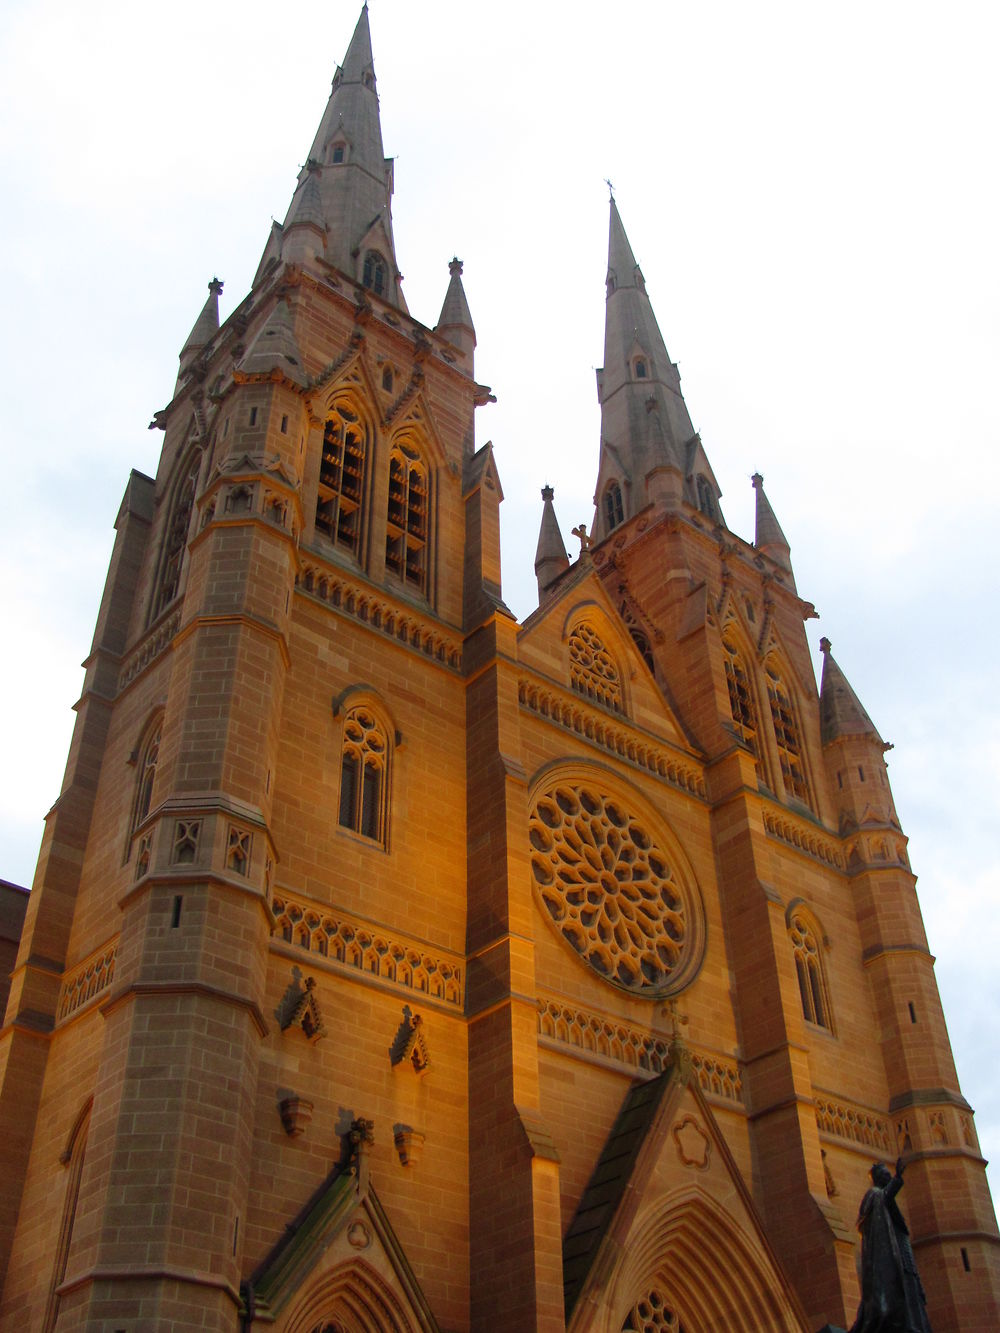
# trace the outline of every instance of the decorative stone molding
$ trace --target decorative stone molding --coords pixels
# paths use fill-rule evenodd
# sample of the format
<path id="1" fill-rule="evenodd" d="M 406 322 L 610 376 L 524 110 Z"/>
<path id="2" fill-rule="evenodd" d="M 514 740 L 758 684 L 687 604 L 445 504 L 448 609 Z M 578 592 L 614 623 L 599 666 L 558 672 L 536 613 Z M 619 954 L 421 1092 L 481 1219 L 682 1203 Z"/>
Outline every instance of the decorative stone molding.
<path id="1" fill-rule="evenodd" d="M 848 1103 L 831 1100 L 821 1095 L 815 1095 L 815 1107 L 818 1129 L 822 1132 L 870 1148 L 892 1153 L 889 1119 L 869 1109 Z"/>
<path id="2" fill-rule="evenodd" d="M 58 1004 L 57 1015 L 60 1022 L 80 1010 L 109 987 L 114 977 L 119 940 L 117 936 L 74 968 L 63 981 Z"/>
<path id="3" fill-rule="evenodd" d="M 120 692 L 169 647 L 180 626 L 181 610 L 179 607 L 153 629 L 139 644 L 126 659 L 119 672 L 118 687 Z"/>
<path id="4" fill-rule="evenodd" d="M 461 669 L 462 651 L 460 642 L 427 625 L 418 617 L 393 604 L 390 600 L 353 581 L 341 571 L 304 561 L 296 577 L 296 587 L 338 610 L 455 671 Z"/>
<path id="5" fill-rule="evenodd" d="M 711 1142 L 708 1135 L 692 1114 L 687 1113 L 673 1126 L 671 1133 L 680 1159 L 684 1165 L 703 1170 L 708 1168 L 711 1149 Z"/>
<path id="6" fill-rule="evenodd" d="M 537 1002 L 537 1028 L 539 1036 L 555 1043 L 593 1054 L 635 1070 L 657 1075 L 669 1065 L 672 1039 L 666 1035 L 654 1036 L 614 1019 L 575 1008 L 553 999 L 540 997 Z M 739 1105 L 743 1100 L 742 1082 L 738 1064 L 709 1053 L 688 1049 L 691 1065 L 701 1091 L 707 1096 Z"/>
<path id="7" fill-rule="evenodd" d="M 818 832 L 807 822 L 771 809 L 764 809 L 763 820 L 766 833 L 813 858 L 843 871 L 846 867 L 845 856 L 833 840 Z"/>
<path id="8" fill-rule="evenodd" d="M 621 759 L 687 793 L 705 798 L 704 778 L 694 765 L 683 761 L 621 722 L 583 703 L 579 696 L 525 677 L 519 681 L 518 696 L 521 707 L 577 735 Z"/>
<path id="9" fill-rule="evenodd" d="M 296 901 L 277 891 L 273 899 L 274 937 L 345 968 L 405 987 L 460 1009 L 464 1003 L 464 970 L 458 958 L 450 959 L 429 954 L 414 943 L 391 937 L 357 920 Z"/>

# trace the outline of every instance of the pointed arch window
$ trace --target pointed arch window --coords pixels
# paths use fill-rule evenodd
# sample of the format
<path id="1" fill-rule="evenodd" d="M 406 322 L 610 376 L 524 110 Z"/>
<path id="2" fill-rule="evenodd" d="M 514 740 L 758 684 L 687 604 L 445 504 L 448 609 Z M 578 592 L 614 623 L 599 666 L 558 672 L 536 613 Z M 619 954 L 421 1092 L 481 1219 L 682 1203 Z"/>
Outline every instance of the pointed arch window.
<path id="1" fill-rule="evenodd" d="M 647 364 L 644 358 L 636 358 L 634 365 L 635 375 L 637 379 L 646 379 L 648 374 Z"/>
<path id="2" fill-rule="evenodd" d="M 409 443 L 398 443 L 390 453 L 385 563 L 387 570 L 419 592 L 427 592 L 428 506 L 429 493 L 427 469 L 418 451 Z"/>
<path id="3" fill-rule="evenodd" d="M 363 705 L 351 709 L 345 716 L 339 811 L 340 826 L 383 846 L 387 845 L 390 748 L 388 731 L 371 708 Z"/>
<path id="4" fill-rule="evenodd" d="M 765 664 L 765 672 L 769 703 L 780 767 L 786 793 L 804 803 L 809 805 L 809 793 L 804 766 L 800 733 L 791 694 L 782 676 L 779 664 L 772 658 Z"/>
<path id="5" fill-rule="evenodd" d="M 821 933 L 802 907 L 789 911 L 788 920 L 788 932 L 793 951 L 803 1015 L 806 1020 L 820 1027 L 832 1030 L 832 1026 L 826 979 L 818 941 Z"/>
<path id="6" fill-rule="evenodd" d="M 380 297 L 385 295 L 387 286 L 387 271 L 385 259 L 378 251 L 371 250 L 366 253 L 363 264 L 362 282 L 364 287 Z"/>
<path id="7" fill-rule="evenodd" d="M 623 503 L 621 489 L 617 481 L 611 481 L 605 489 L 604 496 L 605 518 L 609 532 L 624 522 Z"/>
<path id="8" fill-rule="evenodd" d="M 63 1166 L 68 1167 L 61 1223 L 57 1241 L 53 1271 L 41 1333 L 52 1333 L 59 1313 L 60 1298 L 57 1292 L 65 1277 L 78 1202 L 85 1155 L 89 1132 L 92 1104 L 91 1097 L 80 1114 L 71 1134 L 69 1144 L 60 1157 Z"/>
<path id="9" fill-rule="evenodd" d="M 342 141 L 337 141 L 331 145 L 330 156 L 331 163 L 336 165 L 343 164 L 346 159 L 346 144 Z"/>
<path id="10" fill-rule="evenodd" d="M 201 454 L 199 450 L 189 459 L 176 490 L 164 537 L 159 585 L 153 607 L 152 618 L 156 618 L 175 598 L 179 590 L 183 559 L 187 548 L 188 536 L 197 488 L 201 464 Z"/>
<path id="11" fill-rule="evenodd" d="M 698 474 L 696 480 L 697 502 L 699 511 L 715 521 L 719 521 L 720 515 L 716 496 L 708 479 L 702 474 Z"/>
<path id="12" fill-rule="evenodd" d="M 125 863 L 130 859 L 133 836 L 149 813 L 162 735 L 163 717 L 160 713 L 147 727 L 138 751 L 136 784 L 134 793 L 124 857 Z"/>
<path id="13" fill-rule="evenodd" d="M 333 542 L 355 556 L 359 556 L 366 455 L 366 431 L 358 413 L 342 402 L 332 408 L 324 429 L 316 514 L 316 528 Z"/>
<path id="14" fill-rule="evenodd" d="M 757 762 L 758 776 L 760 776 L 760 757 L 757 714 L 751 677 L 744 658 L 731 633 L 724 632 L 722 641 L 724 661 L 732 720 L 740 737 L 754 755 Z"/>
<path id="15" fill-rule="evenodd" d="M 570 680 L 573 689 L 591 699 L 619 713 L 623 712 L 623 700 L 620 674 L 616 661 L 593 626 L 585 621 L 580 621 L 569 634 Z"/>

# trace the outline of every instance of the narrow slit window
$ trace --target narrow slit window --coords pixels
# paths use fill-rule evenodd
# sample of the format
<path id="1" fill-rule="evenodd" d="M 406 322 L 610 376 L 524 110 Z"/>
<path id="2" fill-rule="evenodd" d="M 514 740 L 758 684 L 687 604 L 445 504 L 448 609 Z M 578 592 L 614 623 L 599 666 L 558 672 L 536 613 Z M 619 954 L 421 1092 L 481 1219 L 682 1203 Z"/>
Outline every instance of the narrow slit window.
<path id="1" fill-rule="evenodd" d="M 605 516 L 607 524 L 609 530 L 613 530 L 623 522 L 623 503 L 621 490 L 619 484 L 615 481 L 611 481 L 607 487 L 604 494 Z"/>
<path id="2" fill-rule="evenodd" d="M 820 1027 L 831 1029 L 830 1010 L 825 977 L 818 942 L 818 933 L 803 911 L 795 911 L 788 922 L 789 937 L 792 946 L 803 1016 L 808 1021 Z"/>

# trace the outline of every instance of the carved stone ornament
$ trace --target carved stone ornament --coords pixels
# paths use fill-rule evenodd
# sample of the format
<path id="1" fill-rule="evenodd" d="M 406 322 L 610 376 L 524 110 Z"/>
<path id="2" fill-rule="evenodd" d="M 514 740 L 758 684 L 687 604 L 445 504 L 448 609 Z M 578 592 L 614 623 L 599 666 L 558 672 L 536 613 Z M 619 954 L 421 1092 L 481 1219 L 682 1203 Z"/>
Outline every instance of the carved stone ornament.
<path id="1" fill-rule="evenodd" d="M 393 1069 L 408 1067 L 421 1076 L 428 1071 L 431 1062 L 426 1038 L 425 1027 L 421 1015 L 412 1013 L 408 1005 L 403 1007 L 403 1020 L 397 1032 L 390 1050 L 390 1059 Z"/>
<path id="2" fill-rule="evenodd" d="M 282 1032 L 294 1027 L 299 1027 L 310 1043 L 315 1043 L 326 1035 L 326 1028 L 315 991 L 315 979 L 309 976 L 300 984 L 301 973 L 298 968 L 294 968 L 292 981 L 281 1001 L 277 1013 Z"/>
<path id="3" fill-rule="evenodd" d="M 706 1169 L 709 1163 L 711 1148 L 711 1140 L 692 1114 L 687 1114 L 676 1123 L 671 1131 L 676 1145 L 680 1159 L 685 1166 L 692 1166 L 701 1170 Z"/>
<path id="4" fill-rule="evenodd" d="M 296 1138 L 301 1136 L 311 1121 L 314 1107 L 313 1103 L 303 1098 L 292 1096 L 282 1100 L 279 1107 L 282 1123 L 289 1137 Z"/>
<path id="5" fill-rule="evenodd" d="M 405 1167 L 416 1165 L 421 1157 L 426 1136 L 422 1133 L 407 1125 L 398 1125 L 394 1134 L 394 1141 L 401 1163 Z"/>

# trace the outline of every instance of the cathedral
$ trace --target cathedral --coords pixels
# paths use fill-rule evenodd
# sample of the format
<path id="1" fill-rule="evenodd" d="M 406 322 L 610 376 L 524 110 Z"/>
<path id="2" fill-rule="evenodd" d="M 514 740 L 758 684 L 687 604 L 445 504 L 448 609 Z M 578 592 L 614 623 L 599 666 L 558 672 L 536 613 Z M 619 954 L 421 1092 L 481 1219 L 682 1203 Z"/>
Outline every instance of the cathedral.
<path id="1" fill-rule="evenodd" d="M 542 491 L 535 566 L 539 605 L 521 624 L 504 604 L 500 565 L 501 479 L 490 443 L 477 448 L 473 418 L 492 392 L 475 377 L 476 332 L 456 258 L 433 325 L 408 312 L 391 228 L 393 162 L 384 155 L 367 11 L 362 10 L 283 222 L 273 222 L 251 290 L 220 325 L 217 280 L 181 349 L 174 396 L 151 423 L 163 434 L 157 475 L 128 477 L 61 794 L 48 816 L 0 1038 L 0 1333 L 225 1331 L 248 1333 L 804 1333 L 851 1327 L 859 1302 L 857 1210 L 874 1160 L 905 1163 L 903 1206 L 934 1333 L 974 1333 L 1000 1325 L 1000 1244 L 972 1113 L 958 1082 L 879 733 L 825 640 L 817 691 L 788 543 L 757 475 L 754 543 L 731 532 L 615 201 L 611 198 L 594 519 L 568 551 L 548 485 Z"/>

